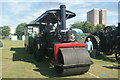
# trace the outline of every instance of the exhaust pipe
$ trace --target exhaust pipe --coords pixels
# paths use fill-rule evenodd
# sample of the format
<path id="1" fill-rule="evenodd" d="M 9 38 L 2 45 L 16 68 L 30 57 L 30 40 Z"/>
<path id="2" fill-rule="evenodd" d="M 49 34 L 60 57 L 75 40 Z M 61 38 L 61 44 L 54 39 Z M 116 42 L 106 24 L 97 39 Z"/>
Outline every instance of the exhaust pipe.
<path id="1" fill-rule="evenodd" d="M 66 6 L 65 5 L 61 5 L 60 7 L 61 11 L 60 22 L 61 20 L 61 30 L 65 30 L 66 28 Z"/>

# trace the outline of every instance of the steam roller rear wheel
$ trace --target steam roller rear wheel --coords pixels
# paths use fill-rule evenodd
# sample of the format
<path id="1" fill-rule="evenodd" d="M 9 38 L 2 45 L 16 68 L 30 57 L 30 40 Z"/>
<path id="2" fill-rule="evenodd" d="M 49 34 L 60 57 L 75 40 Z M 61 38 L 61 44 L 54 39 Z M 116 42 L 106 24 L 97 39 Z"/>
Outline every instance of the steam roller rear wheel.
<path id="1" fill-rule="evenodd" d="M 88 71 L 90 67 L 91 62 L 89 54 L 86 50 L 85 48 L 60 48 L 58 55 L 59 53 L 58 57 L 59 55 L 58 60 L 60 65 L 61 64 L 64 66 L 55 66 L 56 69 L 59 74 L 63 76 L 70 75 L 78 74 L 82 74 Z"/>

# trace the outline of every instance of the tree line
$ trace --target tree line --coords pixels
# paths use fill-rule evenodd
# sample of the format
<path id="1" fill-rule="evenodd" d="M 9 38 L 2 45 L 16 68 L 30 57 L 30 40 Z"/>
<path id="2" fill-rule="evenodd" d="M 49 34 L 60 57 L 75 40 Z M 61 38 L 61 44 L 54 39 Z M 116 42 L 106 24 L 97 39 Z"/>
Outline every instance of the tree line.
<path id="1" fill-rule="evenodd" d="M 0 27 L 0 33 L 1 31 L 0 35 L 4 37 L 11 35 L 10 34 L 11 28 L 8 26 L 5 25 Z M 14 35 L 21 36 L 19 35 L 24 35 L 24 29 L 27 23 L 23 23 L 19 24 L 16 28 L 15 33 Z"/>
<path id="2" fill-rule="evenodd" d="M 104 29 L 106 26 L 102 24 L 98 24 L 95 26 L 89 22 L 85 21 L 81 22 L 76 22 L 70 26 L 72 27 L 70 28 L 78 28 L 82 30 L 83 30 L 84 33 L 91 33 L 99 31 L 100 29 Z M 113 30 L 116 26 L 114 25 L 110 25 L 110 26 Z"/>
<path id="3" fill-rule="evenodd" d="M 105 28 L 105 25 L 99 24 L 95 26 L 89 22 L 85 21 L 81 22 L 76 22 L 72 24 L 71 24 L 70 28 L 78 28 L 82 30 L 83 30 L 84 33 L 91 33 L 99 30 Z M 24 26 L 25 27 L 27 23 L 23 23 L 19 24 L 16 28 L 15 35 L 21 36 L 19 35 L 24 35 L 24 28 L 25 30 Z M 6 26 L 1 26 L 0 29 L 0 33 L 1 31 L 0 35 L 5 36 L 9 36 L 10 34 L 10 29 L 11 31 L 10 27 L 5 25 Z M 115 25 L 111 25 L 112 29 L 113 28 L 117 27 Z"/>

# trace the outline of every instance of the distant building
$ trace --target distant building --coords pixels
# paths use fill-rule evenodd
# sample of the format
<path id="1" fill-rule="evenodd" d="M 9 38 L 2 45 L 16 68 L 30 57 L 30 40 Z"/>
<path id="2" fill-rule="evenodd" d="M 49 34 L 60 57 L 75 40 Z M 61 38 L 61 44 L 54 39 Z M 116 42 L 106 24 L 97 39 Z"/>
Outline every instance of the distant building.
<path id="1" fill-rule="evenodd" d="M 107 13 L 105 9 L 100 10 L 96 8 L 94 8 L 94 9 L 88 12 L 87 13 L 87 21 L 88 21 L 95 25 L 96 26 L 98 24 L 102 24 L 106 25 L 106 13 Z"/>
<path id="2" fill-rule="evenodd" d="M 15 29 L 13 28 L 11 28 L 10 32 L 11 34 L 15 34 Z"/>
<path id="3" fill-rule="evenodd" d="M 94 9 L 88 12 L 87 13 L 87 21 L 88 21 L 95 25 L 99 24 L 99 9 L 94 8 Z"/>

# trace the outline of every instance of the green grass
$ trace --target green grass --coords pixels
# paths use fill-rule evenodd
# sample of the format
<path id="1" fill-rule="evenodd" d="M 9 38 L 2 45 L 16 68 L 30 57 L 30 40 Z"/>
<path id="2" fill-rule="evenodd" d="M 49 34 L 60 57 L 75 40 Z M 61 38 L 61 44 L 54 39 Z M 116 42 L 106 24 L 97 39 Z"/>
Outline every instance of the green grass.
<path id="1" fill-rule="evenodd" d="M 89 72 L 86 73 L 81 75 L 77 75 L 62 77 L 57 76 L 56 72 L 55 71 L 54 67 L 51 66 L 47 60 L 43 62 L 40 63 L 35 61 L 32 55 L 27 53 L 24 48 L 24 41 L 19 40 L 15 41 L 12 41 L 8 39 L 6 39 L 2 41 L 4 47 L 0 48 L 1 51 L 2 49 L 2 53 L 0 53 L 0 60 L 2 57 L 2 78 L 96 78 L 96 76 L 100 77 L 101 78 L 118 78 L 118 72 L 120 69 L 120 67 L 118 67 L 118 64 L 114 57 L 114 55 L 108 56 L 102 55 L 98 55 L 100 56 L 96 58 L 98 59 L 92 59 L 92 60 L 94 63 L 90 68 Z"/>

